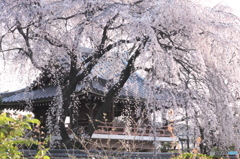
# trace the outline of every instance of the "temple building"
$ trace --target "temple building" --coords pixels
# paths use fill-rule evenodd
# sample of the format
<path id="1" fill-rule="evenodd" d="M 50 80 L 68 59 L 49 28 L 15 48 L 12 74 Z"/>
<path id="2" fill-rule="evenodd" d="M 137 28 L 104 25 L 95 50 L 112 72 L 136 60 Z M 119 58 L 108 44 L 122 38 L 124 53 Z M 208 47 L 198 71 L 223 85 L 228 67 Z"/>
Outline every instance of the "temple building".
<path id="1" fill-rule="evenodd" d="M 111 108 L 105 116 L 106 121 L 99 125 L 92 136 L 93 141 L 97 141 L 98 145 L 88 145 L 88 149 L 97 149 L 101 146 L 107 149 L 120 149 L 122 141 L 126 141 L 134 151 L 153 151 L 155 147 L 154 142 L 171 142 L 177 140 L 171 136 L 171 134 L 166 127 L 157 127 L 155 130 L 150 122 L 144 122 L 149 117 L 145 114 L 139 114 L 146 106 L 146 98 L 148 98 L 149 92 L 149 87 L 145 84 L 143 79 L 136 74 L 131 76 L 111 105 Z M 30 90 L 24 89 L 13 92 L 4 93 L 0 94 L 1 101 L 0 105 L 0 109 L 23 110 L 29 110 L 33 112 L 36 118 L 41 121 L 42 125 L 46 125 L 47 119 L 47 112 L 52 105 L 53 100 L 57 93 L 57 86 L 47 85 L 43 88 L 35 88 Z M 94 117 L 104 101 L 105 96 L 111 86 L 112 80 L 106 79 L 99 76 L 94 76 L 91 80 L 87 80 L 77 85 L 75 93 L 78 109 L 79 118 L 78 116 L 79 125 L 82 129 L 83 133 L 89 123 L 89 119 L 94 119 Z M 125 117 L 130 116 L 132 120 L 130 124 L 125 122 L 121 117 Z M 66 127 L 67 125 L 68 121 L 66 121 Z M 123 150 L 128 148 L 124 147 Z"/>

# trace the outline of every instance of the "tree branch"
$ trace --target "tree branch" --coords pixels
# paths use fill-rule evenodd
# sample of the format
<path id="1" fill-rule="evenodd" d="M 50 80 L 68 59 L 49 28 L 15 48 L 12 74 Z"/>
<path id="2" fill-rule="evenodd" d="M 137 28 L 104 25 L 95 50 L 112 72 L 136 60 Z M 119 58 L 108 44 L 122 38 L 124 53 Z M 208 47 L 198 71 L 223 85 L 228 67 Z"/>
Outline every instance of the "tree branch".
<path id="1" fill-rule="evenodd" d="M 120 45 L 124 43 L 131 43 L 131 41 L 129 40 L 120 40 L 112 44 L 110 44 L 105 48 L 103 50 L 104 52 L 108 52 L 109 51 L 115 47 Z M 94 55 L 89 57 L 82 62 L 82 66 L 88 63 L 93 60 L 95 54 L 96 54 L 100 52 L 95 52 L 97 53 L 94 53 Z M 101 56 L 100 54 L 99 56 Z M 79 69 L 81 69 L 80 67 Z"/>
<path id="2" fill-rule="evenodd" d="M 120 14 L 116 14 L 115 16 L 108 21 L 103 30 L 102 38 L 100 46 L 99 46 L 101 50 L 104 46 L 105 44 L 105 43 L 108 38 L 107 36 L 107 32 L 109 28 L 113 23 L 119 15 Z"/>
<path id="3" fill-rule="evenodd" d="M 103 118 L 103 114 L 108 112 L 107 111 L 110 109 L 111 105 L 112 102 L 115 96 L 120 90 L 124 85 L 130 76 L 134 67 L 134 63 L 136 59 L 140 54 L 141 52 L 140 50 L 145 47 L 146 44 L 149 38 L 150 37 L 146 37 L 143 39 L 143 43 L 139 45 L 139 46 L 134 53 L 130 58 L 126 67 L 121 72 L 121 74 L 118 82 L 114 84 L 112 88 L 110 89 L 106 95 L 105 100 L 105 101 L 99 110 L 95 118 L 97 120 L 92 121 L 92 123 L 90 123 L 87 130 L 87 134 L 91 137 L 95 129 L 99 124 L 98 120 L 99 121 L 101 121 Z"/>
<path id="4" fill-rule="evenodd" d="M 21 29 L 21 24 L 18 20 L 17 22 L 17 29 L 24 39 L 28 50 L 28 52 L 26 52 L 26 54 L 31 60 L 32 62 L 32 58 L 34 57 L 32 57 L 33 53 L 30 46 L 28 35 L 28 28 L 26 34 L 24 32 L 22 28 Z"/>

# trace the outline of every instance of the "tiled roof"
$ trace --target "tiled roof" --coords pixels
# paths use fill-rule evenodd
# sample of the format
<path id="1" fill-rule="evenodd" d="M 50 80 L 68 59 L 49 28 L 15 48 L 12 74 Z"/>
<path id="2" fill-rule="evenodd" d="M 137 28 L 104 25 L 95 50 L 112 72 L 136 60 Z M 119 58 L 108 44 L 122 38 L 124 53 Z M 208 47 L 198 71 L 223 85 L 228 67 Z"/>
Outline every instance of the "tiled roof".
<path id="1" fill-rule="evenodd" d="M 125 84 L 122 90 L 120 91 L 119 96 L 121 97 L 138 98 L 136 99 L 143 98 L 148 98 L 149 94 L 151 90 L 150 90 L 148 85 L 145 83 L 143 79 L 136 74 L 133 74 L 133 75 L 129 77 L 129 78 Z"/>
<path id="2" fill-rule="evenodd" d="M 2 97 L 2 101 L 3 103 L 12 102 L 16 102 L 30 100 L 34 100 L 49 99 L 55 96 L 56 94 L 56 86 L 49 86 L 43 89 L 39 89 L 31 91 L 22 90 L 19 92 L 20 91 L 16 91 L 15 95 L 13 91 L 12 95 L 6 97 Z M 148 94 L 149 90 L 144 86 L 144 82 L 143 79 L 136 75 L 132 75 L 134 76 L 130 76 L 129 80 L 126 82 L 123 88 L 119 93 L 118 96 L 122 98 L 146 98 Z M 82 84 L 77 85 L 76 91 L 78 92 L 89 91 L 104 95 L 106 94 L 113 84 L 113 81 L 111 80 L 104 79 L 100 77 L 94 77 L 93 79 L 87 82 L 83 82 Z"/>
<path id="3" fill-rule="evenodd" d="M 99 61 L 95 68 L 90 75 L 91 80 L 95 75 L 96 78 L 96 76 L 102 79 L 106 79 L 108 83 L 108 87 L 109 85 L 111 86 L 119 80 L 120 76 L 119 72 L 120 73 L 122 69 L 126 67 L 127 63 L 126 61 L 120 58 L 115 58 L 115 60 Z M 130 98 L 147 98 L 149 95 L 149 88 L 144 81 L 137 73 L 132 73 L 134 74 L 131 74 L 124 86 L 121 90 L 118 95 L 119 97 Z M 98 84 L 94 84 L 93 87 L 97 90 L 104 91 L 102 92 L 106 94 L 109 89 L 110 88 L 104 87 L 104 88 Z"/>
<path id="4" fill-rule="evenodd" d="M 20 92 L 18 92 L 12 95 L 7 97 L 3 97 L 2 100 L 2 102 L 14 102 L 21 101 L 32 100 L 45 99 L 53 97 L 55 94 L 56 96 L 56 87 L 52 86 L 48 87 L 47 87 L 43 89 L 39 89 L 31 91 L 27 91 L 23 90 Z"/>

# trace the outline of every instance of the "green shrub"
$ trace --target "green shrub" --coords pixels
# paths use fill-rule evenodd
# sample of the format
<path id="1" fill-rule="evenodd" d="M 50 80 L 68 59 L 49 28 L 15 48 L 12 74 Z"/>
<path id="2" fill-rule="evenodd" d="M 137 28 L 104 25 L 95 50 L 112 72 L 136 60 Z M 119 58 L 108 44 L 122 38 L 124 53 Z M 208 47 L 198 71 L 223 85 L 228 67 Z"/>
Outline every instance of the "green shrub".
<path id="1" fill-rule="evenodd" d="M 212 159 L 212 157 L 210 156 L 208 156 L 204 154 L 201 154 L 197 153 L 199 154 L 189 153 L 184 153 L 180 154 L 180 155 L 173 158 L 171 159 Z"/>
<path id="2" fill-rule="evenodd" d="M 18 148 L 24 146 L 22 145 L 29 146 L 30 146 L 34 144 L 38 144 L 39 146 L 39 142 L 30 137 L 31 138 L 25 137 L 26 132 L 32 130 L 32 126 L 35 125 L 40 125 L 40 121 L 36 119 L 31 119 L 31 114 L 24 116 L 19 115 L 15 118 L 11 117 L 6 113 L 2 113 L 0 116 L 0 153 L 1 159 L 8 159 L 13 158 L 15 159 L 22 158 L 23 155 L 22 152 L 18 151 Z M 48 157 L 44 155 L 47 153 L 44 151 L 46 151 L 40 143 L 40 152 L 36 158 L 44 158 Z M 41 153 L 44 152 L 45 154 Z"/>

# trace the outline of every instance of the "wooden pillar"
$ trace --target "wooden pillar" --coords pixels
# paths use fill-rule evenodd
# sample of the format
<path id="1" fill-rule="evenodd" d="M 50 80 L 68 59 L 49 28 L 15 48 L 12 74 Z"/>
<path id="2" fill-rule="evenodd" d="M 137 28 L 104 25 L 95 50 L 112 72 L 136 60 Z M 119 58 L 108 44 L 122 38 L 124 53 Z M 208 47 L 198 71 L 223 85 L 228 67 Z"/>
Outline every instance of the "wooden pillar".
<path id="1" fill-rule="evenodd" d="M 89 116 L 92 120 L 94 117 L 94 112 L 92 108 L 93 107 L 89 107 Z"/>

